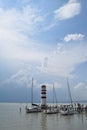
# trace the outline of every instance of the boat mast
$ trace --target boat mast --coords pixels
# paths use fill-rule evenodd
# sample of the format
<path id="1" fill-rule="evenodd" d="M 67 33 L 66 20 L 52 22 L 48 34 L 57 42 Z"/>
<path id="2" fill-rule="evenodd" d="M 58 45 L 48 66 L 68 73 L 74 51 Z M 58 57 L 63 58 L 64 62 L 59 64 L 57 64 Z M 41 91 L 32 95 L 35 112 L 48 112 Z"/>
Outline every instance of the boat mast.
<path id="1" fill-rule="evenodd" d="M 54 85 L 54 82 L 53 85 L 53 104 L 54 102 L 54 98 L 56 102 L 57 105 L 57 100 L 56 93 Z"/>
<path id="2" fill-rule="evenodd" d="M 31 106 L 33 103 L 33 79 L 32 77 L 31 89 Z"/>
<path id="3" fill-rule="evenodd" d="M 69 95 L 71 104 L 72 104 L 72 98 L 70 88 L 68 80 L 68 77 L 67 79 L 67 83 Z"/>
<path id="4" fill-rule="evenodd" d="M 53 105 L 54 103 L 54 82 L 53 84 Z"/>

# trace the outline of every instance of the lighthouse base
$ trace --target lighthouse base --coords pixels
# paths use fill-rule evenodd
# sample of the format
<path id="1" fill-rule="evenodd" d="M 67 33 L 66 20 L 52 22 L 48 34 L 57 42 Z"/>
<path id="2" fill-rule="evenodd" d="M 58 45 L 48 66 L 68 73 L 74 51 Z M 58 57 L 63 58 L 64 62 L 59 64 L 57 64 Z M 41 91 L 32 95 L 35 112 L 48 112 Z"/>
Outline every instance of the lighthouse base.
<path id="1" fill-rule="evenodd" d="M 41 107 L 41 109 L 47 109 L 47 105 L 42 104 Z"/>

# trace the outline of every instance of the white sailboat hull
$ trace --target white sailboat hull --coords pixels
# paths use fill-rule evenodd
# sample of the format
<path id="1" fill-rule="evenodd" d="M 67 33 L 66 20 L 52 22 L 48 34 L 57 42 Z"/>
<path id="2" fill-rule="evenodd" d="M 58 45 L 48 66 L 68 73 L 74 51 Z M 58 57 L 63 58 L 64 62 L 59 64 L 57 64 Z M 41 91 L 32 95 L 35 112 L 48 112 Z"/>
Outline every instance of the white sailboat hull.
<path id="1" fill-rule="evenodd" d="M 49 108 L 48 110 L 44 110 L 44 113 L 47 114 L 54 114 L 58 113 L 58 110 L 56 109 L 52 109 L 50 110 Z"/>
<path id="2" fill-rule="evenodd" d="M 67 106 L 61 110 L 60 111 L 61 114 L 64 115 L 73 115 L 75 113 L 74 108 L 70 106 Z"/>
<path id="3" fill-rule="evenodd" d="M 41 109 L 37 107 L 38 108 L 28 108 L 26 109 L 26 113 L 36 113 L 41 112 Z"/>
<path id="4" fill-rule="evenodd" d="M 74 113 L 74 111 L 70 111 L 66 110 L 68 111 L 62 111 L 61 109 L 60 113 L 63 115 L 73 115 Z"/>

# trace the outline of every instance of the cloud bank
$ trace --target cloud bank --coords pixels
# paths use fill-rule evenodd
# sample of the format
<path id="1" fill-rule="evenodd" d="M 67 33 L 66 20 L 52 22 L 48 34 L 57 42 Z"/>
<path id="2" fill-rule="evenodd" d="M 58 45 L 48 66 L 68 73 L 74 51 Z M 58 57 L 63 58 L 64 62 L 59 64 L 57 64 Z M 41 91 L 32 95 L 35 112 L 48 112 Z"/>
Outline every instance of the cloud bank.
<path id="1" fill-rule="evenodd" d="M 0 57 L 3 58 L 11 59 L 26 60 L 38 60 L 38 61 L 42 59 L 43 55 L 45 54 L 44 52 L 39 49 L 41 49 L 39 44 L 38 43 L 33 41 L 31 37 L 36 34 L 39 30 L 40 23 L 41 24 L 44 20 L 44 19 L 41 15 L 39 9 L 34 8 L 28 5 L 24 6 L 23 5 L 21 9 L 19 9 L 14 8 L 8 9 L 0 8 Z"/>
<path id="2" fill-rule="evenodd" d="M 49 56 L 45 58 L 42 64 L 41 71 L 49 74 L 60 76 L 64 77 L 68 77 L 73 76 L 73 73 L 75 69 L 78 65 L 87 61 L 87 45 L 85 43 L 81 43 L 77 42 L 78 43 L 73 43 L 69 42 L 71 43 L 64 43 L 58 44 L 58 46 L 56 50 Z"/>

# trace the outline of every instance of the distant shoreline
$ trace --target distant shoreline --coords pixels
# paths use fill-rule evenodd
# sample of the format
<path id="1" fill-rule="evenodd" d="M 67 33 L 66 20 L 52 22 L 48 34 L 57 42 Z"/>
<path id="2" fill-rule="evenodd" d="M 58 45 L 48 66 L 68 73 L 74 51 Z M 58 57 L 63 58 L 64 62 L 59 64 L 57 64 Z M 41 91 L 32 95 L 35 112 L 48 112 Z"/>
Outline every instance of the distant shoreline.
<path id="1" fill-rule="evenodd" d="M 27 103 L 31 103 L 29 102 L 17 102 L 13 101 L 15 102 L 5 101 L 0 101 L 0 103 L 22 103 L 26 104 Z M 73 101 L 73 103 L 87 103 L 87 100 L 81 100 L 83 101 L 79 100 L 77 101 Z M 66 103 L 71 103 L 67 101 L 58 101 L 60 102 L 55 103 L 57 102 L 54 102 L 55 104 Z M 34 103 L 40 104 L 40 102 L 36 102 Z M 53 102 L 46 102 L 48 103 L 48 104 Z"/>

